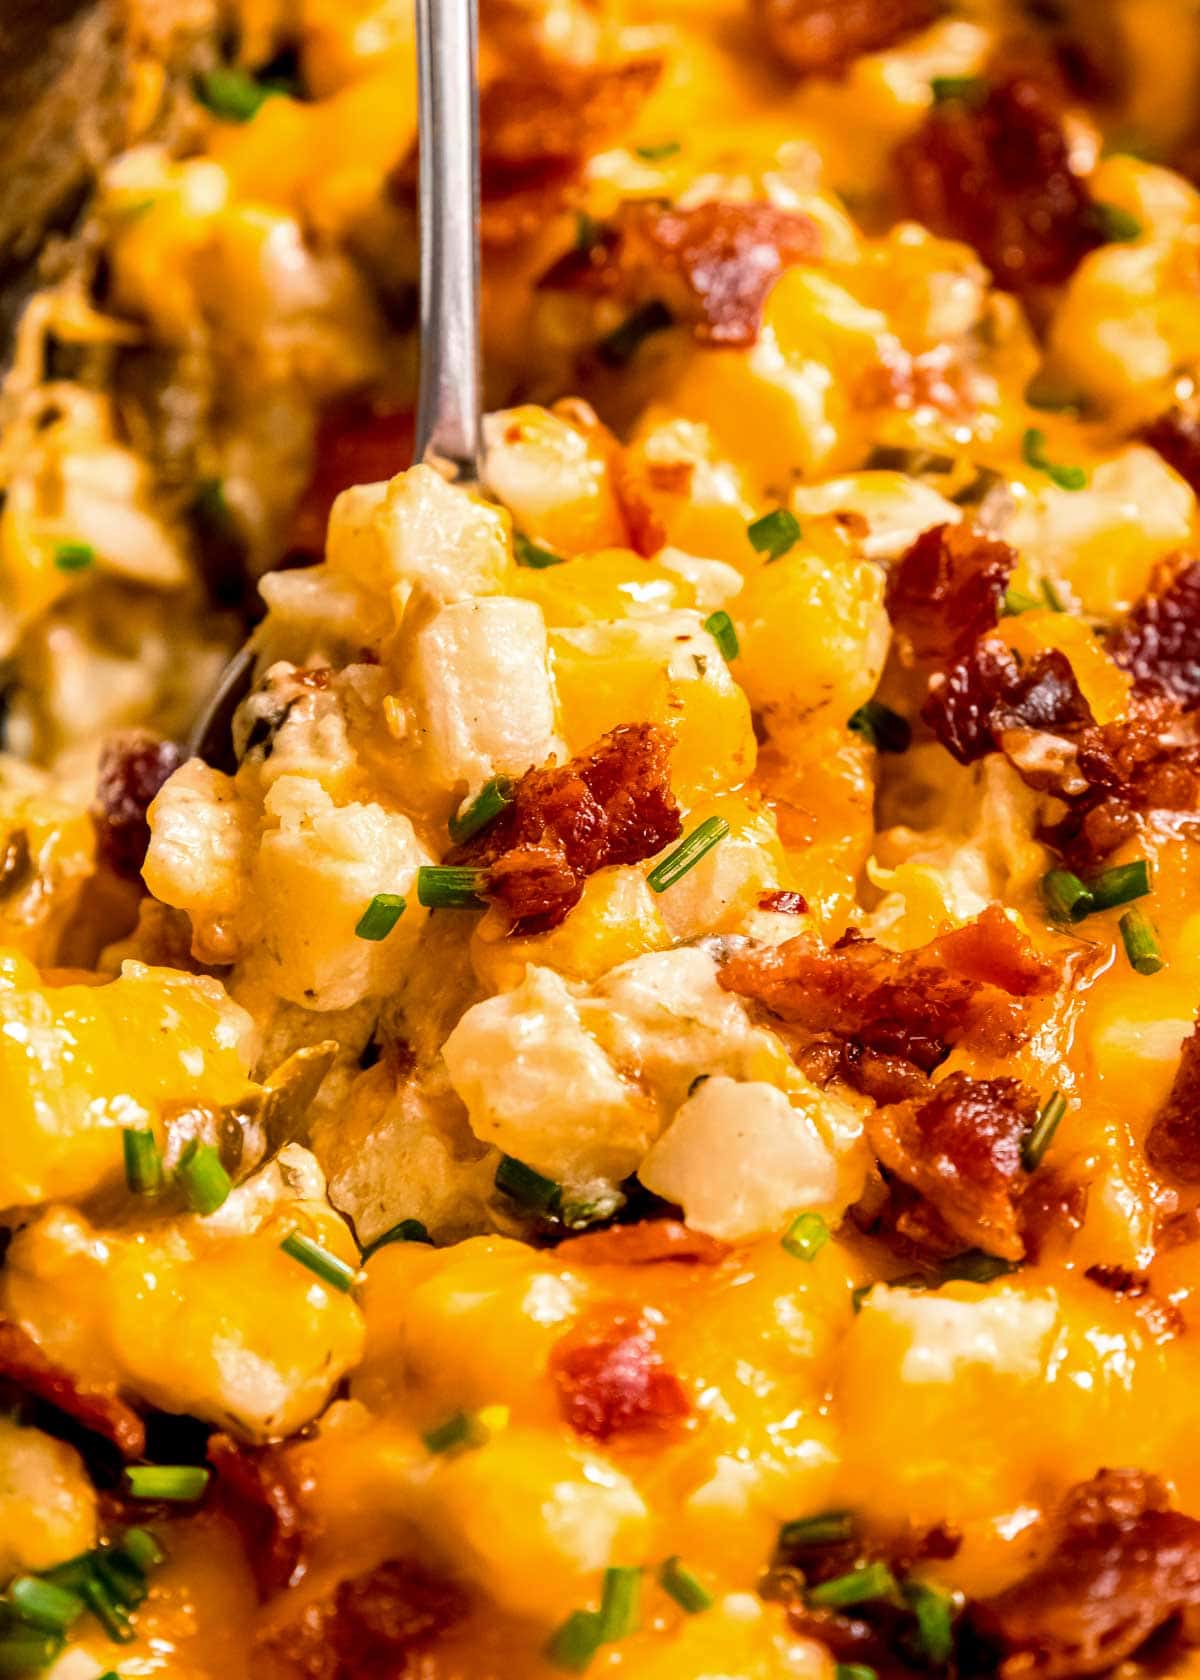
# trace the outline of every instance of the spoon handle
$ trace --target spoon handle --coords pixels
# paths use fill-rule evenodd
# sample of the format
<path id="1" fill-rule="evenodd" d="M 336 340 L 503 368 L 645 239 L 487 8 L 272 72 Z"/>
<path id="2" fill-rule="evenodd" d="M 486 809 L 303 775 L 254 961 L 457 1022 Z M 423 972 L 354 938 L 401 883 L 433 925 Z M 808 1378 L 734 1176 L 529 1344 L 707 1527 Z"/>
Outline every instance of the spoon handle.
<path id="1" fill-rule="evenodd" d="M 476 77 L 477 45 L 477 0 L 416 0 L 421 113 L 419 127 L 421 359 L 415 459 L 435 455 L 455 465 L 461 480 L 475 482 L 479 477 L 481 392 L 480 372 L 479 140 Z"/>

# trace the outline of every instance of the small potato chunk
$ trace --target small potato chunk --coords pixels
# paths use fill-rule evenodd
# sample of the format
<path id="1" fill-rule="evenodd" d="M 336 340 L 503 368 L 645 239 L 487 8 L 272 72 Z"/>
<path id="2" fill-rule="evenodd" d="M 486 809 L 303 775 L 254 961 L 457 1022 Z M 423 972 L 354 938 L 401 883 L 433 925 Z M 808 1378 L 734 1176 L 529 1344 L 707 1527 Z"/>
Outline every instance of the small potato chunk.
<path id="1" fill-rule="evenodd" d="M 44 1570 L 88 1550 L 96 1540 L 96 1494 L 79 1454 L 72 1447 L 33 1428 L 24 1427 L 6 1417 L 0 1417 L 0 1582 L 18 1573 Z"/>

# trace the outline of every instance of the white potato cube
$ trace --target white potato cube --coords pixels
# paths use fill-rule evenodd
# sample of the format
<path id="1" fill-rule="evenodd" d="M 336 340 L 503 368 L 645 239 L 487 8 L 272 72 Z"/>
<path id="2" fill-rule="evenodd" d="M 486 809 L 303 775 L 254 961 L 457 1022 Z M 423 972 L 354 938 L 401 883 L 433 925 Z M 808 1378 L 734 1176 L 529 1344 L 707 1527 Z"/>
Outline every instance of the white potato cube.
<path id="1" fill-rule="evenodd" d="M 19 1573 L 45 1570 L 80 1554 L 95 1543 L 97 1523 L 97 1496 L 80 1457 L 73 1447 L 34 1428 L 21 1426 L 9 1417 L 0 1417 L 0 1581 Z"/>
<path id="2" fill-rule="evenodd" d="M 791 495 L 791 506 L 799 517 L 835 514 L 847 509 L 864 516 L 869 529 L 860 546 L 865 558 L 879 560 L 895 559 L 924 531 L 938 525 L 961 522 L 962 510 L 931 487 L 898 471 L 864 471 L 834 478 L 818 484 L 797 487 Z"/>

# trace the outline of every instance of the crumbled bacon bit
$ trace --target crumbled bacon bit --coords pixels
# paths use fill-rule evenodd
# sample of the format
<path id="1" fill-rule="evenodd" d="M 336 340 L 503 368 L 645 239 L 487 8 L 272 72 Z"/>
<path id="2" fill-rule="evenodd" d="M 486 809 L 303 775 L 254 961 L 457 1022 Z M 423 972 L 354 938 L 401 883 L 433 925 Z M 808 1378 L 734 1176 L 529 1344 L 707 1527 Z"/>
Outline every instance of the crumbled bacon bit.
<path id="1" fill-rule="evenodd" d="M 729 1253 L 728 1245 L 714 1238 L 690 1229 L 680 1221 L 672 1219 L 651 1219 L 623 1225 L 615 1225 L 569 1239 L 558 1247 L 555 1255 L 568 1263 L 634 1265 L 674 1262 L 716 1264 Z"/>
<path id="2" fill-rule="evenodd" d="M 106 1439 L 128 1459 L 139 1459 L 145 1452 L 145 1428 L 141 1417 L 109 1390 L 87 1386 L 45 1354 L 33 1337 L 15 1322 L 0 1318 L 0 1385 L 10 1385 L 20 1393 L 28 1395 L 69 1416 L 86 1429 Z"/>
<path id="3" fill-rule="evenodd" d="M 1022 1037 L 1023 1013 L 1020 1000 L 1047 992 L 1054 986 L 1054 968 L 1037 956 L 1027 939 L 1002 911 L 993 905 L 979 919 L 916 950 L 898 954 L 861 937 L 830 950 L 801 935 L 776 948 L 758 948 L 735 954 L 720 972 L 724 989 L 755 999 L 790 1025 L 815 1034 L 832 1034 L 870 1050 L 902 1058 L 927 1072 L 937 1065 L 953 1045 L 969 1038 L 1001 1051 Z"/>
<path id="4" fill-rule="evenodd" d="M 915 1190 L 932 1207 L 963 1248 L 976 1248 L 1016 1262 L 1025 1256 L 1025 1245 L 1020 1233 L 1017 1202 L 1026 1181 L 1020 1146 L 1037 1118 L 1037 1101 L 1018 1079 L 1008 1078 L 978 1080 L 956 1072 L 938 1084 L 928 1097 L 880 1109 L 867 1121 L 869 1139 L 883 1166 Z"/>
<path id="5" fill-rule="evenodd" d="M 923 532 L 889 571 L 886 604 L 893 625 L 918 660 L 936 660 L 947 664 L 969 652 L 979 636 L 996 625 L 1005 590 L 1018 556 L 1011 547 L 967 523 L 938 525 Z"/>
<path id="6" fill-rule="evenodd" d="M 984 635 L 970 652 L 933 678 L 921 715 L 936 736 L 960 763 L 969 764 L 999 748 L 1004 730 L 1059 734 L 1092 723 L 1092 715 L 1083 698 L 1068 659 L 1058 650 L 1047 650 L 1024 668 L 1002 641 Z"/>
<path id="7" fill-rule="evenodd" d="M 414 443 L 414 417 L 411 409 L 381 410 L 360 396 L 330 404 L 320 415 L 314 449 L 313 468 L 309 483 L 293 515 L 288 544 L 289 553 L 319 557 L 324 551 L 329 516 L 334 500 L 344 490 L 355 485 L 386 480 L 411 465 Z"/>
<path id="8" fill-rule="evenodd" d="M 807 901 L 803 895 L 797 892 L 786 890 L 773 890 L 761 895 L 756 904 L 760 910 L 792 915 L 802 915 L 807 913 L 808 907 Z"/>
<path id="9" fill-rule="evenodd" d="M 1200 495 L 1200 409 L 1189 409 L 1174 407 L 1157 418 L 1139 433 L 1141 440 L 1157 451 L 1162 457 L 1189 485 L 1196 493 Z"/>
<path id="10" fill-rule="evenodd" d="M 1123 1266 L 1095 1264 L 1087 1268 L 1084 1274 L 1088 1279 L 1109 1292 L 1133 1298 L 1143 1297 L 1150 1288 L 1148 1275 L 1143 1272 L 1135 1272 Z"/>
<path id="11" fill-rule="evenodd" d="M 559 60 L 553 68 L 534 62 L 526 68 L 511 68 L 485 84 L 480 101 L 481 146 L 486 167 L 577 162 L 610 143 L 628 127 L 661 78 L 664 62 L 660 54 L 652 53 L 610 63 L 571 65 Z"/>
<path id="12" fill-rule="evenodd" d="M 1183 1041 L 1178 1067 L 1167 1099 L 1155 1117 L 1146 1136 L 1145 1153 L 1154 1170 L 1185 1184 L 1200 1184 L 1200 1024 Z"/>
<path id="13" fill-rule="evenodd" d="M 215 1473 L 216 1502 L 226 1511 L 241 1535 L 248 1561 L 262 1599 L 269 1598 L 294 1583 L 302 1572 L 303 1522 L 296 1486 L 285 1454 L 279 1447 L 252 1448 L 239 1444 L 226 1434 L 216 1433 L 208 1440 L 207 1457 Z"/>
<path id="14" fill-rule="evenodd" d="M 654 854 L 681 834 L 681 816 L 670 789 L 667 767 L 671 741 L 666 731 L 651 724 L 630 724 L 611 730 L 592 750 L 562 766 L 530 770 L 517 783 L 510 806 L 487 829 L 449 855 L 451 864 L 475 865 L 487 871 L 482 893 L 512 914 L 516 930 L 525 933 L 545 931 L 559 924 L 581 896 L 585 879 L 604 866 L 636 863 Z"/>
<path id="15" fill-rule="evenodd" d="M 1200 1604 L 1200 1521 L 1168 1509 L 1166 1492 L 1157 1478 L 1132 1470 L 1104 1470 L 1071 1491 L 1058 1514 L 1053 1551 L 1033 1572 L 992 1598 L 971 1606 L 970 1624 L 986 1643 L 1004 1655 L 999 1674 L 1006 1680 L 1062 1680 L 1104 1672 L 1133 1655 L 1157 1631 L 1179 1617 L 1178 1635 L 1191 1643 L 1199 1630 L 1194 1612 Z"/>
<path id="16" fill-rule="evenodd" d="M 146 813 L 157 793 L 183 759 L 178 746 L 145 730 L 133 730 L 109 737 L 101 750 L 96 796 L 92 809 L 98 859 L 120 877 L 138 882 L 151 836 Z"/>
<path id="17" fill-rule="evenodd" d="M 1022 293 L 1066 280 L 1086 253 L 1102 242 L 1086 185 L 1074 171 L 1058 102 L 1045 81 L 1018 74 L 993 83 L 981 101 L 955 100 L 934 107 L 919 130 L 896 150 L 896 165 L 900 191 L 908 213 L 940 235 L 963 240 L 975 248 L 1000 287 Z"/>
<path id="18" fill-rule="evenodd" d="M 857 57 L 885 49 L 929 24 L 944 10 L 940 0 L 755 0 L 755 10 L 772 48 L 784 63 L 803 75 L 843 75 Z"/>
<path id="19" fill-rule="evenodd" d="M 691 1411 L 688 1395 L 679 1378 L 665 1365 L 654 1344 L 654 1331 L 636 1309 L 602 1308 L 557 1343 L 551 1355 L 550 1368 L 564 1418 L 579 1435 L 598 1440 L 657 1432 L 678 1424 Z"/>
<path id="20" fill-rule="evenodd" d="M 395 1680 L 411 1671 L 409 1660 L 466 1616 L 470 1605 L 461 1588 L 430 1573 L 421 1563 L 406 1559 L 389 1561 L 344 1582 L 324 1598 L 306 1604 L 299 1618 L 276 1626 L 256 1642 L 254 1671 L 306 1680 Z"/>
<path id="21" fill-rule="evenodd" d="M 652 301 L 664 304 L 677 322 L 690 326 L 699 343 L 743 348 L 756 342 L 767 292 L 788 266 L 817 259 L 821 244 L 819 226 L 807 215 L 761 203 L 738 203 L 712 200 L 684 210 L 652 202 L 626 202 L 590 250 L 570 253 L 551 268 L 539 283 L 544 289 L 582 291 L 619 298 L 631 308 Z"/>
<path id="22" fill-rule="evenodd" d="M 1158 572 L 1149 591 L 1140 598 L 1106 646 L 1112 658 L 1132 675 L 1141 691 L 1170 695 L 1188 710 L 1200 704 L 1200 559 L 1183 558 L 1168 564 Z"/>

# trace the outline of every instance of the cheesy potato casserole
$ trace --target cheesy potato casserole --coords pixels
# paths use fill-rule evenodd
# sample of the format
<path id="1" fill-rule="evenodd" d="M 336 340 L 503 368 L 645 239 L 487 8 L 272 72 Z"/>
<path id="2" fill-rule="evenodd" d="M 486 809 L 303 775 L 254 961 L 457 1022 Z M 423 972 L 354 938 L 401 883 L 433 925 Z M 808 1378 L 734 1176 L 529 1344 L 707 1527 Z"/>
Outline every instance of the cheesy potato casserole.
<path id="1" fill-rule="evenodd" d="M 199 1680 L 876 1680 L 1200 1674 L 1200 523 L 1200 13 L 1194 0 L 481 0 L 486 466 L 477 490 L 412 457 L 416 337 L 415 52 L 410 0 L 125 0 L 96 12 L 79 50 L 112 62 L 111 108 L 90 135 L 84 207 L 38 234 L 0 401 L 0 1677 Z M 219 749 L 189 758 L 184 742 L 227 657 L 249 633 L 254 681 Z"/>

